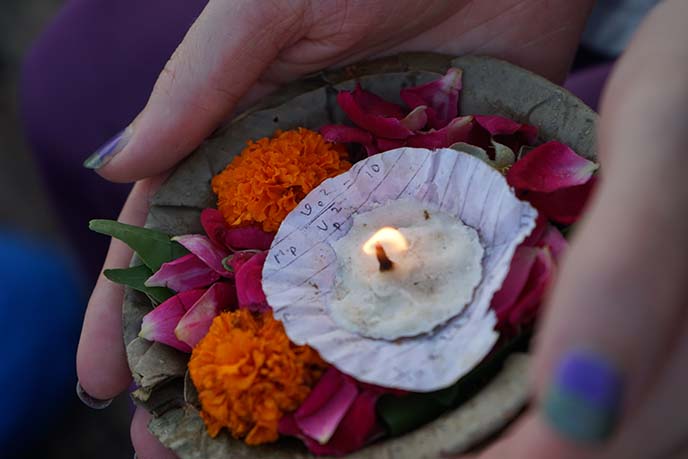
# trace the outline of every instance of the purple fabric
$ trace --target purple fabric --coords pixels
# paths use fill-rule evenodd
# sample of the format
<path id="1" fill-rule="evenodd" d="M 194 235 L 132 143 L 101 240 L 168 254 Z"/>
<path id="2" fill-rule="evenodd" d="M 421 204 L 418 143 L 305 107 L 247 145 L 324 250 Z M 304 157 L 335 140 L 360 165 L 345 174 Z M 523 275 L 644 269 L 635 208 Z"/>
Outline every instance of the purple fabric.
<path id="1" fill-rule="evenodd" d="M 595 110 L 599 110 L 600 98 L 604 87 L 613 67 L 613 62 L 595 66 L 578 71 L 571 74 L 566 81 L 564 86 L 578 97 L 589 106 Z"/>
<path id="2" fill-rule="evenodd" d="M 91 281 L 98 275 L 108 244 L 107 238 L 89 232 L 87 225 L 91 218 L 116 218 L 131 185 L 110 184 L 93 172 L 83 168 L 82 163 L 92 152 L 127 125 L 144 106 L 158 74 L 188 29 L 205 5 L 206 0 L 70 0 L 35 44 L 25 60 L 21 81 L 20 102 L 25 131 L 57 213 Z"/>

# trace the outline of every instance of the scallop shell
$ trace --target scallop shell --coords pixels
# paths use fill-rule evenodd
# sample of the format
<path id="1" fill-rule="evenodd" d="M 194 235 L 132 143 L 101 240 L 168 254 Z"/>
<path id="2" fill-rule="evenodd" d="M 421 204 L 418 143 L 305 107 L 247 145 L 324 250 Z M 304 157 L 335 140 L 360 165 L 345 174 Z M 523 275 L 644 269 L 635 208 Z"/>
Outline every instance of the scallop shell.
<path id="1" fill-rule="evenodd" d="M 306 344 L 316 349 L 324 359 L 345 373 L 370 384 L 416 392 L 429 392 L 447 387 L 472 370 L 490 351 L 498 339 L 498 333 L 494 331 L 496 316 L 489 307 L 493 295 L 500 287 L 508 271 L 514 250 L 534 229 L 537 212 L 529 203 L 518 200 L 502 175 L 480 159 L 446 148 L 433 151 L 421 148 L 401 148 L 370 157 L 357 163 L 348 171 L 324 182 L 309 193 L 282 223 L 268 255 L 263 271 L 263 287 L 276 318 L 282 321 L 289 338 L 297 344 Z M 345 330 L 334 321 L 328 312 L 335 284 L 337 258 L 330 244 L 345 235 L 351 227 L 354 213 L 362 213 L 395 199 L 411 199 L 448 214 L 477 231 L 485 251 L 482 261 L 482 278 L 475 291 L 472 302 L 449 321 L 426 334 L 392 341 L 368 338 Z"/>

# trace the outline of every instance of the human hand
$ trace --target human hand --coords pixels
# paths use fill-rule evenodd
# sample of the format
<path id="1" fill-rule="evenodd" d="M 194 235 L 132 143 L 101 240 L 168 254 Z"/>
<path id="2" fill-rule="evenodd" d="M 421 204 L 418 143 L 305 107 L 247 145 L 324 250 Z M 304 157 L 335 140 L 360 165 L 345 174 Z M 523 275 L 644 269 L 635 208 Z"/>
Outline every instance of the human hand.
<path id="1" fill-rule="evenodd" d="M 407 51 L 432 51 L 450 54 L 484 54 L 503 58 L 558 81 L 564 78 L 592 0 L 582 2 L 529 0 L 501 0 L 497 2 L 384 0 L 374 1 L 320 1 L 258 2 L 247 0 L 211 0 L 159 77 L 147 106 L 126 131 L 107 148 L 102 149 L 87 163 L 106 178 L 115 181 L 138 181 L 119 219 L 138 226 L 144 223 L 148 199 L 161 180 L 159 176 L 183 158 L 239 107 L 244 107 L 281 84 L 317 70 L 370 57 Z M 100 276 L 89 303 L 77 357 L 77 369 L 82 387 L 95 398 L 108 399 L 126 389 L 130 381 L 121 334 L 122 289 Z M 139 456 L 148 459 L 171 457 L 145 430 L 146 414 L 138 411 L 132 426 L 132 439 Z M 104 268 L 125 267 L 132 255 L 121 243 L 113 240 Z"/>
<path id="2" fill-rule="evenodd" d="M 688 3 L 680 0 L 664 1 L 648 18 L 617 67 L 604 97 L 599 130 L 599 148 L 605 176 L 585 220 L 580 223 L 554 289 L 535 347 L 535 366 L 531 375 L 537 396 L 531 411 L 502 440 L 479 455 L 478 459 L 546 459 L 688 458 L 688 397 L 684 388 L 688 380 L 688 291 L 685 284 L 688 277 L 688 188 L 685 175 L 685 128 L 688 121 L 688 48 L 684 26 L 688 18 Z M 575 406 L 567 406 L 566 398 L 575 397 Z"/>

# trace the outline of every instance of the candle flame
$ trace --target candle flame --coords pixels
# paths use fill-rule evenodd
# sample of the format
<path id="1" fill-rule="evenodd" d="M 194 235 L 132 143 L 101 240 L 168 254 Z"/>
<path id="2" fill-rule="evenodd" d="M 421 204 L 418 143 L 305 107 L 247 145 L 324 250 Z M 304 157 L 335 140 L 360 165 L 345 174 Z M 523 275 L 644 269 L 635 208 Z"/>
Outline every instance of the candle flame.
<path id="1" fill-rule="evenodd" d="M 364 253 L 371 255 L 376 255 L 376 245 L 380 245 L 393 252 L 402 252 L 408 250 L 408 243 L 405 237 L 397 229 L 390 227 L 383 227 L 374 234 L 363 246 Z"/>

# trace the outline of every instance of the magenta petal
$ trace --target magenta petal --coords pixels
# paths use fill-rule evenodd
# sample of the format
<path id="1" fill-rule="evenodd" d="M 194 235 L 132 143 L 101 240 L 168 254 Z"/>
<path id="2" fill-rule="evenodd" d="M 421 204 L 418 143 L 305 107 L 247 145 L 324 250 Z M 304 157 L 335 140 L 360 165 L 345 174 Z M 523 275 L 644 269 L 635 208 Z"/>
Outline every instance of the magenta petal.
<path id="1" fill-rule="evenodd" d="M 236 272 L 235 279 L 239 305 L 239 308 L 246 309 L 257 312 L 269 310 L 265 295 L 262 286 L 262 270 L 267 256 L 267 252 L 262 252 L 253 256 L 240 267 Z"/>
<path id="2" fill-rule="evenodd" d="M 232 250 L 243 250 L 247 249 L 258 250 L 268 250 L 270 247 L 275 236 L 275 233 L 269 233 L 264 231 L 260 228 L 253 226 L 245 226 L 241 227 L 229 228 L 225 235 L 225 242 Z"/>
<path id="3" fill-rule="evenodd" d="M 191 346 L 177 339 L 174 333 L 174 330 L 183 316 L 192 306 L 205 292 L 205 290 L 199 289 L 184 292 L 174 296 L 162 303 L 143 317 L 141 328 L 139 336 L 148 340 L 162 343 L 184 352 L 191 352 Z"/>
<path id="4" fill-rule="evenodd" d="M 401 98 L 409 107 L 414 108 L 424 105 L 428 106 L 428 122 L 430 127 L 436 129 L 440 129 L 446 126 L 454 118 L 458 115 L 458 106 L 459 92 L 462 86 L 462 71 L 457 68 L 450 68 L 444 76 L 438 80 L 422 85 L 414 87 L 402 89 L 400 93 Z"/>
<path id="5" fill-rule="evenodd" d="M 372 143 L 373 139 L 372 135 L 368 132 L 360 128 L 342 125 L 327 125 L 320 128 L 319 132 L 324 138 L 326 140 L 330 142 L 367 144 Z"/>
<path id="6" fill-rule="evenodd" d="M 531 270 L 537 256 L 538 249 L 521 245 L 516 250 L 512 259 L 509 271 L 499 291 L 495 293 L 492 299 L 491 306 L 497 315 L 499 323 L 505 322 L 512 308 L 517 301 L 526 284 Z"/>
<path id="7" fill-rule="evenodd" d="M 556 141 L 550 141 L 534 149 L 514 164 L 507 174 L 507 180 L 509 184 L 518 190 L 525 190 L 548 193 L 566 188 L 585 184 L 597 169 L 598 165 L 578 155 L 570 148 L 564 144 Z"/>
<path id="8" fill-rule="evenodd" d="M 231 271 L 235 273 L 239 271 L 244 264 L 249 261 L 252 257 L 256 255 L 257 251 L 239 251 L 231 254 L 225 262 L 225 264 L 228 264 L 231 269 Z"/>
<path id="9" fill-rule="evenodd" d="M 159 270 L 150 277 L 144 284 L 148 287 L 166 287 L 178 292 L 183 292 L 189 290 L 207 286 L 218 280 L 221 277 L 215 271 L 210 268 L 194 254 L 188 254 L 172 261 L 162 264 Z"/>
<path id="10" fill-rule="evenodd" d="M 364 109 L 357 102 L 352 92 L 344 91 L 340 91 L 337 97 L 337 101 L 339 105 L 353 123 L 377 136 L 394 139 L 403 139 L 408 137 L 414 133 L 411 130 L 403 126 L 400 119 L 393 117 L 378 115 Z"/>
<path id="11" fill-rule="evenodd" d="M 466 142 L 468 139 L 473 127 L 473 116 L 456 117 L 444 128 L 437 130 L 432 130 L 428 132 L 419 132 L 408 138 L 406 144 L 411 147 L 418 147 L 431 149 L 444 148 L 449 147 L 458 142 Z"/>
<path id="12" fill-rule="evenodd" d="M 225 240 L 225 235 L 229 228 L 222 214 L 217 209 L 207 208 L 202 210 L 200 218 L 201 224 L 207 236 L 216 244 L 222 246 L 227 247 Z"/>
<path id="13" fill-rule="evenodd" d="M 545 247 L 549 249 L 555 262 L 558 262 L 568 246 L 568 242 L 557 228 L 550 224 L 548 225 L 537 246 L 540 247 Z"/>
<path id="14" fill-rule="evenodd" d="M 287 414 L 280 420 L 279 427 L 280 434 L 300 438 L 312 454 L 320 456 L 341 456 L 358 450 L 384 433 L 384 429 L 377 420 L 376 405 L 381 393 L 380 391 L 362 390 L 353 402 L 329 442 L 322 445 L 304 433 L 299 427 L 294 414 Z"/>
<path id="15" fill-rule="evenodd" d="M 226 270 L 221 261 L 229 255 L 229 250 L 214 242 L 208 237 L 201 235 L 192 235 L 177 236 L 171 239 L 179 243 L 209 266 L 212 269 L 223 277 L 231 277 L 231 273 Z"/>
<path id="16" fill-rule="evenodd" d="M 538 132 L 537 127 L 531 125 L 519 123 L 508 118 L 497 115 L 475 115 L 474 117 L 477 124 L 487 131 L 492 136 L 499 136 L 519 134 L 521 135 L 525 143 L 530 145 L 536 141 Z"/>
<path id="17" fill-rule="evenodd" d="M 539 243 L 542 238 L 550 225 L 550 224 L 546 217 L 542 213 L 538 213 L 535 227 L 527 238 L 523 242 L 521 245 L 531 247 L 536 247 Z"/>
<path id="18" fill-rule="evenodd" d="M 403 140 L 391 139 L 377 138 L 376 143 L 378 152 L 383 152 L 395 149 L 400 148 L 406 145 L 406 142 Z"/>
<path id="19" fill-rule="evenodd" d="M 376 410 L 376 404 L 382 393 L 367 390 L 360 393 L 341 422 L 330 443 L 333 448 L 344 453 L 352 452 L 360 449 L 385 432 L 378 420 Z"/>
<path id="20" fill-rule="evenodd" d="M 229 227 L 226 223 L 221 213 L 215 209 L 209 208 L 203 210 L 201 214 L 201 223 L 206 233 L 212 242 L 222 247 L 233 250 L 250 249 L 265 250 L 269 249 L 275 234 L 265 232 L 261 229 L 255 226 Z"/>
<path id="21" fill-rule="evenodd" d="M 365 112 L 372 115 L 402 119 L 405 115 L 403 108 L 397 104 L 387 101 L 373 93 L 362 89 L 362 88 L 358 82 L 353 92 L 351 93 L 357 105 Z"/>
<path id="22" fill-rule="evenodd" d="M 543 193 L 524 191 L 517 193 L 520 199 L 524 199 L 531 203 L 538 211 L 550 220 L 563 224 L 572 224 L 578 221 L 584 210 L 586 205 L 594 191 L 598 179 L 594 175 L 588 182 L 582 185 L 563 189 L 549 193 Z"/>
<path id="23" fill-rule="evenodd" d="M 225 282 L 219 282 L 212 285 L 193 305 L 183 316 L 174 329 L 174 334 L 178 340 L 183 342 L 192 348 L 206 335 L 210 327 L 212 320 L 223 310 L 234 308 L 236 295 L 235 290 L 233 285 Z"/>
<path id="24" fill-rule="evenodd" d="M 418 106 L 412 110 L 409 114 L 400 121 L 403 126 L 412 131 L 415 131 L 423 129 L 427 123 L 428 119 L 428 116 L 426 112 L 427 107 L 423 106 Z"/>
<path id="25" fill-rule="evenodd" d="M 509 325 L 514 328 L 530 323 L 535 320 L 546 291 L 550 284 L 554 274 L 555 266 L 551 253 L 548 248 L 538 248 L 536 257 L 525 286 L 518 300 L 508 312 L 508 316 L 507 320 Z"/>
<path id="26" fill-rule="evenodd" d="M 328 442 L 358 395 L 356 384 L 333 367 L 330 367 L 303 403 L 295 413 L 295 419 L 301 431 L 321 444 Z"/>
<path id="27" fill-rule="evenodd" d="M 368 157 L 372 156 L 381 152 L 379 148 L 373 143 L 369 143 L 371 144 L 365 144 L 363 145 L 365 149 L 366 153 Z"/>

